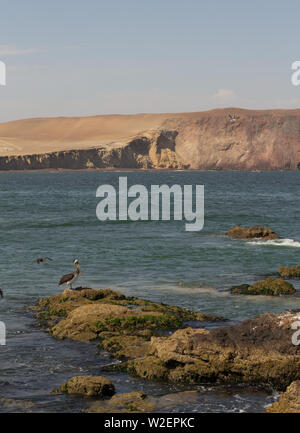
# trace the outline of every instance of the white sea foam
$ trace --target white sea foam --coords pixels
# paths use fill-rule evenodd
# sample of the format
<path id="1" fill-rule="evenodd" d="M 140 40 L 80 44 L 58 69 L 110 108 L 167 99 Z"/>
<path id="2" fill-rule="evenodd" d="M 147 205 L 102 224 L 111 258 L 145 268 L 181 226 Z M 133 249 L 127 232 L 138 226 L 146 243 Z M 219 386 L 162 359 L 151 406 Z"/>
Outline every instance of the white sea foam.
<path id="1" fill-rule="evenodd" d="M 279 239 L 265 240 L 255 239 L 257 240 L 248 241 L 247 243 L 251 245 L 268 246 L 290 247 L 294 247 L 299 248 L 300 246 L 300 242 L 296 241 L 292 239 L 287 238 L 285 239 Z"/>

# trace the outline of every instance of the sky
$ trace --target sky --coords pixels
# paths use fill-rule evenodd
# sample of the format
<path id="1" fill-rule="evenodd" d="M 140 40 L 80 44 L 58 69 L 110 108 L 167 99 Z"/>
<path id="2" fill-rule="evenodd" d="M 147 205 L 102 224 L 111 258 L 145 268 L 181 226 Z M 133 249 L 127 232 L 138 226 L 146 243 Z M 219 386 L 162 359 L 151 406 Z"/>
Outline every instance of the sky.
<path id="1" fill-rule="evenodd" d="M 7 70 L 7 86 L 0 86 L 0 122 L 31 117 L 66 116 L 80 116 L 117 113 L 121 114 L 200 111 L 225 106 L 259 109 L 274 108 L 300 108 L 300 87 L 291 85 L 292 63 L 300 59 L 300 2 L 296 0 L 250 0 L 112 0 L 52 0 L 48 2 L 39 0 L 0 0 L 0 61 L 5 62 Z"/>

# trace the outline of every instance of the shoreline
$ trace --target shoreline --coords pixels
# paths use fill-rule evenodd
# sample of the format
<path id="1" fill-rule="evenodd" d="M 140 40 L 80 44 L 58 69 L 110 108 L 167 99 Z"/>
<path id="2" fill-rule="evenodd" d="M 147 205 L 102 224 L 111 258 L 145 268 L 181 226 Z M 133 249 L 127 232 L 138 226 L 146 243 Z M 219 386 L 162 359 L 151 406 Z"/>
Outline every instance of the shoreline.
<path id="1" fill-rule="evenodd" d="M 38 299 L 37 304 L 29 309 L 34 312 L 38 327 L 45 328 L 50 335 L 60 340 L 73 340 L 77 342 L 94 341 L 100 351 L 108 352 L 113 362 L 101 368 L 98 376 L 74 376 L 65 384 L 57 384 L 60 388 L 60 393 L 75 394 L 65 385 L 80 380 L 82 391 L 76 393 L 85 396 L 86 382 L 107 380 L 104 374 L 121 373 L 151 382 L 162 381 L 169 385 L 183 384 L 184 393 L 191 386 L 203 385 L 214 386 L 241 386 L 250 391 L 254 386 L 274 394 L 285 389 L 299 379 L 299 359 L 296 347 L 287 350 L 285 340 L 290 337 L 290 325 L 295 319 L 298 313 L 290 311 L 278 314 L 263 314 L 235 325 L 226 324 L 224 318 L 209 314 L 195 313 L 180 307 L 145 300 L 141 298 L 129 297 L 110 289 L 80 288 L 72 290 L 67 289 L 57 295 Z M 98 400 L 88 411 L 97 412 L 106 409 L 106 404 Z M 133 393 L 115 394 L 118 399 L 137 398 Z M 150 409 L 142 405 L 141 412 L 154 412 L 159 408 L 154 406 Z M 200 326 L 191 327 L 189 319 L 204 323 Z M 151 392 L 142 398 L 153 403 Z M 206 329 L 209 321 L 216 322 L 216 327 Z M 271 343 L 273 350 L 268 350 Z M 282 352 L 286 356 L 282 360 Z M 167 329 L 168 333 L 160 332 Z"/>

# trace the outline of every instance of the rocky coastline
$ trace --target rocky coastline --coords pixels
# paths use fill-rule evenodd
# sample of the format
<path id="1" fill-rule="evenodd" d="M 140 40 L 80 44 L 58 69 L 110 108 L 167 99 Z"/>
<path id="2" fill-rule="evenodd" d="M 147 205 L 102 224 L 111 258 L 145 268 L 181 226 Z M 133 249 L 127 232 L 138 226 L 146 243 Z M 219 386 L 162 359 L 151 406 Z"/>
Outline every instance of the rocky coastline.
<path id="1" fill-rule="evenodd" d="M 225 108 L 201 112 L 184 113 L 94 116 L 78 118 L 55 118 L 27 119 L 0 124 L 0 136 L 3 137 L 0 148 L 0 171 L 17 170 L 93 170 L 116 169 L 179 169 L 209 170 L 296 170 L 300 168 L 299 151 L 299 132 L 300 110 L 248 110 L 237 108 Z"/>
<path id="2" fill-rule="evenodd" d="M 32 307 L 39 326 L 43 326 L 54 337 L 61 340 L 66 338 L 78 341 L 95 341 L 100 349 L 109 352 L 113 363 L 102 370 L 105 377 L 105 371 L 121 371 L 148 380 L 161 380 L 173 383 L 198 384 L 234 384 L 257 385 L 283 391 L 294 382 L 300 380 L 300 348 L 292 343 L 292 323 L 300 319 L 300 310 L 292 310 L 279 314 L 264 314 L 253 319 L 248 319 L 237 325 L 227 325 L 224 318 L 207 314 L 196 313 L 176 306 L 157 303 L 133 297 L 127 297 L 120 293 L 109 289 L 96 290 L 88 288 L 76 290 L 66 290 L 58 295 L 40 299 L 36 306 Z M 65 384 L 57 384 L 58 388 L 55 392 L 72 393 L 89 396 L 93 395 L 101 398 L 92 404 L 89 412 L 138 411 L 154 411 L 158 403 L 154 398 L 143 393 L 116 394 L 108 400 L 103 401 L 103 395 L 114 395 L 114 385 L 104 377 L 74 377 Z M 217 322 L 220 326 L 209 330 L 205 329 L 206 322 Z M 192 322 L 203 323 L 203 327 L 191 328 L 188 324 Z"/>

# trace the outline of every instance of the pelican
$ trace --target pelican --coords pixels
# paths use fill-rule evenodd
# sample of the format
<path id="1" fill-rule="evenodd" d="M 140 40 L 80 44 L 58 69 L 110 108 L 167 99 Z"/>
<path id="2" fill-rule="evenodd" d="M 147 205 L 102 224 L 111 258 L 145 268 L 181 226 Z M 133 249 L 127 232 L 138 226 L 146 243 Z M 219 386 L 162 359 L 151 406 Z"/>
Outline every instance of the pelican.
<path id="1" fill-rule="evenodd" d="M 47 260 L 53 261 L 52 260 L 52 259 L 48 257 L 45 257 L 41 258 L 37 258 L 36 260 L 37 264 L 44 262 Z"/>
<path id="2" fill-rule="evenodd" d="M 82 272 L 81 272 L 79 263 L 77 259 L 74 259 L 73 262 L 75 269 L 76 269 L 75 272 L 70 273 L 62 276 L 60 280 L 58 285 L 60 286 L 61 285 L 66 284 L 68 289 L 69 288 L 72 289 L 72 284 L 76 281 L 78 277 Z"/>
<path id="3" fill-rule="evenodd" d="M 0 289 L 0 297 L 3 298 L 3 292 L 1 288 Z"/>

